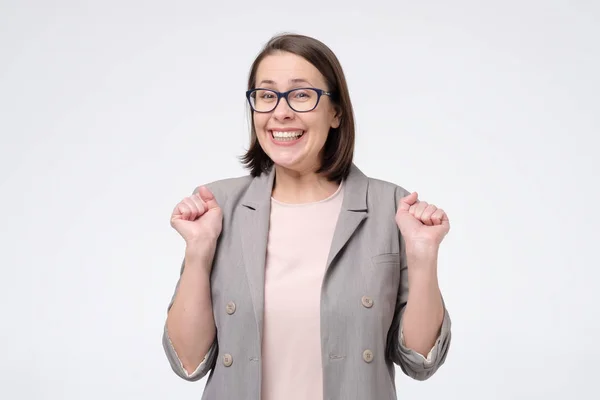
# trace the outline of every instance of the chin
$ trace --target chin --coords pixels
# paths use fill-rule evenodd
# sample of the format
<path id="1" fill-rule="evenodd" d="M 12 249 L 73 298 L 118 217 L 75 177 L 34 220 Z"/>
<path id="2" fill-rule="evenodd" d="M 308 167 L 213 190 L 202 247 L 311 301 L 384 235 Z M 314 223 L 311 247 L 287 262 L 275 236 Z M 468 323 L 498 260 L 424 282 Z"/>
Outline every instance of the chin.
<path id="1" fill-rule="evenodd" d="M 268 154 L 272 161 L 278 166 L 288 169 L 293 170 L 300 169 L 301 161 L 298 157 L 293 155 L 273 154 Z"/>

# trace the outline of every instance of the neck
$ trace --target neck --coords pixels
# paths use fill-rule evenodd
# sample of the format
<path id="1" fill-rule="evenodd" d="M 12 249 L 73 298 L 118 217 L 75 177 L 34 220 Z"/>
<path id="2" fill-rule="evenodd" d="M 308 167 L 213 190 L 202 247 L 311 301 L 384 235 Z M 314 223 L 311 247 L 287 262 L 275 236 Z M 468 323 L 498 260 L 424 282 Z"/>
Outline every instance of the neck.
<path id="1" fill-rule="evenodd" d="M 291 203 L 295 204 L 315 202 L 323 200 L 334 194 L 340 185 L 336 182 L 329 181 L 326 177 L 312 171 L 308 172 L 302 172 L 294 171 L 275 165 L 275 180 L 272 195 L 276 200 L 286 203 Z"/>

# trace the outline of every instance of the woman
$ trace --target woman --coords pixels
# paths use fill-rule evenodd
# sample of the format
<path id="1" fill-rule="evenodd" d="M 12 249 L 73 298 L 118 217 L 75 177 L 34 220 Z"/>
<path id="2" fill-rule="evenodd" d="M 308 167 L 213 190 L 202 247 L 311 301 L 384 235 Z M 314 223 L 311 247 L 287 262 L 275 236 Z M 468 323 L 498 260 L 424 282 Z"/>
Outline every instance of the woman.
<path id="1" fill-rule="evenodd" d="M 437 283 L 437 259 L 440 243 L 450 228 L 446 213 L 394 184 L 367 177 L 352 162 L 354 143 L 353 112 L 343 71 L 335 55 L 322 43 L 307 36 L 283 35 L 272 38 L 251 66 L 247 96 L 252 111 L 251 145 L 243 160 L 250 171 L 248 176 L 222 180 L 198 188 L 175 207 L 170 222 L 187 243 L 181 275 L 169 307 L 162 343 L 174 372 L 186 380 L 195 381 L 210 373 L 202 399 L 261 399 L 265 400 L 324 399 L 396 399 L 394 362 L 408 375 L 419 380 L 427 379 L 444 363 L 450 342 L 450 321 Z"/>

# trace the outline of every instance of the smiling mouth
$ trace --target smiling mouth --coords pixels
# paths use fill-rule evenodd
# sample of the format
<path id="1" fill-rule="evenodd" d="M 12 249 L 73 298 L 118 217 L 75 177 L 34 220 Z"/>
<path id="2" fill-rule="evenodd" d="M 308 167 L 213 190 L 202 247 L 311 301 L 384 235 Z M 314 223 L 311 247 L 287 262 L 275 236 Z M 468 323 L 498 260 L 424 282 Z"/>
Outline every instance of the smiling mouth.
<path id="1" fill-rule="evenodd" d="M 292 141 L 296 140 L 300 138 L 304 135 L 305 131 L 301 130 L 297 130 L 299 131 L 270 131 L 270 133 L 274 140 L 283 142 L 288 141 Z"/>

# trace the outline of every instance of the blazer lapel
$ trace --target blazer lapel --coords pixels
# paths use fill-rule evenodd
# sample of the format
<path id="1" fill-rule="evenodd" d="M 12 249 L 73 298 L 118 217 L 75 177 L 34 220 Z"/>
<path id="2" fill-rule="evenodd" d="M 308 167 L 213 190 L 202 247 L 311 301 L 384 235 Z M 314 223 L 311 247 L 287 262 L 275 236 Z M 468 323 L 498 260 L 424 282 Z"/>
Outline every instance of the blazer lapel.
<path id="1" fill-rule="evenodd" d="M 270 217 L 271 197 L 276 170 L 272 167 L 268 173 L 264 173 L 253 179 L 241 202 L 243 222 L 241 226 L 241 238 L 244 263 L 248 280 L 261 341 L 263 333 L 264 299 L 265 266 Z M 368 178 L 353 164 L 349 175 L 344 184 L 344 198 L 332 242 L 326 265 L 326 271 L 330 268 L 336 257 L 350 239 L 363 220 L 367 217 L 367 196 Z"/>
<path id="2" fill-rule="evenodd" d="M 269 173 L 264 173 L 253 179 L 241 201 L 243 222 L 241 226 L 241 237 L 244 263 L 259 331 L 259 337 L 262 341 L 263 328 L 265 265 L 269 227 L 272 189 L 276 170 L 272 167 Z"/>
<path id="3" fill-rule="evenodd" d="M 342 206 L 334 234 L 326 266 L 326 271 L 328 271 L 336 257 L 346 244 L 364 219 L 368 216 L 367 201 L 368 178 L 353 164 L 350 172 L 345 182 L 344 195 Z"/>

